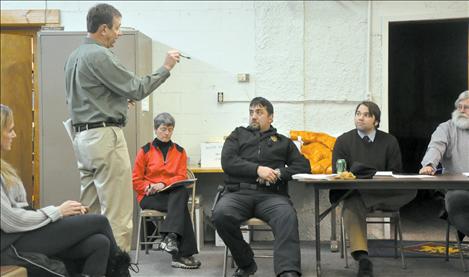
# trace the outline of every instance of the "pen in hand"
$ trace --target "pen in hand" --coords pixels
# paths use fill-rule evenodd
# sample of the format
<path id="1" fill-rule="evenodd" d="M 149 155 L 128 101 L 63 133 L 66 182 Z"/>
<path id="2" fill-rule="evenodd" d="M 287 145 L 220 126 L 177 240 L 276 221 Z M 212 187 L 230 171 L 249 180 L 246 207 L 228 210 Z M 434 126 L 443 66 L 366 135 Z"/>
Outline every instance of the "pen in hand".
<path id="1" fill-rule="evenodd" d="M 182 54 L 179 55 L 179 56 L 187 59 L 191 59 L 191 57 L 190 56 L 186 56 Z"/>

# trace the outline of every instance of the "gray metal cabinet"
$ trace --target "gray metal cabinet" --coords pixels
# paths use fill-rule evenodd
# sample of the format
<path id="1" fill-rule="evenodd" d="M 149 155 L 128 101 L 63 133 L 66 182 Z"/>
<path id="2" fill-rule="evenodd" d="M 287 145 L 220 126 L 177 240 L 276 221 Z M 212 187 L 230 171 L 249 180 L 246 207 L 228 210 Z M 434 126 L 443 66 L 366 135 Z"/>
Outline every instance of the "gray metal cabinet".
<path id="1" fill-rule="evenodd" d="M 57 205 L 68 199 L 79 199 L 80 186 L 79 175 L 71 142 L 62 123 L 68 118 L 68 114 L 65 99 L 64 65 L 69 54 L 81 44 L 86 36 L 85 32 L 45 31 L 38 33 L 39 91 L 39 109 L 40 147 L 39 151 L 40 159 L 40 200 L 41 206 L 48 205 Z M 152 67 L 152 39 L 137 31 L 124 31 L 123 35 L 119 38 L 112 50 L 118 57 L 124 66 L 141 76 L 151 73 Z M 133 164 L 138 148 L 153 138 L 152 110 L 152 101 L 151 96 L 145 99 L 146 103 L 139 102 L 128 111 L 128 121 L 124 131 L 128 146 L 130 158 Z M 142 111 L 142 106 L 147 108 Z"/>

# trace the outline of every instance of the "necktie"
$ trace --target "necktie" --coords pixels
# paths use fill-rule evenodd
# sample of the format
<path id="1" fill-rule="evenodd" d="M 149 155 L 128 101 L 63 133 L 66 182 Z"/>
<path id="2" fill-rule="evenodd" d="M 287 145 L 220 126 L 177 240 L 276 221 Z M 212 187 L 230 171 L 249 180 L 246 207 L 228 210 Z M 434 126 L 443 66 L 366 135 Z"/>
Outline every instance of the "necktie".
<path id="1" fill-rule="evenodd" d="M 372 142 L 370 138 L 368 136 L 364 136 L 363 139 L 366 143 L 371 143 Z"/>

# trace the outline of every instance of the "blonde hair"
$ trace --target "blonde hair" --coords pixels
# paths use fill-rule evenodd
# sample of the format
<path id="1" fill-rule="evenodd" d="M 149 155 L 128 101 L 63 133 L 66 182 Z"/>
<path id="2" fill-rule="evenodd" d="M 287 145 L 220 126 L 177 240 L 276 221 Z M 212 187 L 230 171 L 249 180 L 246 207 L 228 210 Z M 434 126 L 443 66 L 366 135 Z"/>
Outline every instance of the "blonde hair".
<path id="1" fill-rule="evenodd" d="M 17 174 L 15 169 L 1 157 L 1 167 L 0 169 L 2 178 L 3 178 L 6 189 L 10 189 L 11 187 L 19 184 L 19 178 Z M 11 109 L 6 105 L 0 104 L 0 113 L 1 129 L 2 133 L 10 126 L 13 120 L 13 113 Z M 2 153 L 3 155 L 3 150 Z"/>

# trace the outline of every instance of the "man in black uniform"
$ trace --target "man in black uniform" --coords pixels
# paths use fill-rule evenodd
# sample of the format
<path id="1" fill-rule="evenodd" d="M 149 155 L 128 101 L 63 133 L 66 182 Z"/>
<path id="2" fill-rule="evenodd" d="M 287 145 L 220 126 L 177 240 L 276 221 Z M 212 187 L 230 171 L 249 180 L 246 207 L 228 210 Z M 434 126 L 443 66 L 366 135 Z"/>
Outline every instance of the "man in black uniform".
<path id="1" fill-rule="evenodd" d="M 225 189 L 213 212 L 213 220 L 219 235 L 230 250 L 238 267 L 233 276 L 249 276 L 255 273 L 257 269 L 252 249 L 243 239 L 240 227 L 241 223 L 252 217 L 256 217 L 266 222 L 272 229 L 275 237 L 274 246 L 274 271 L 277 276 L 301 276 L 301 263 L 297 214 L 289 198 L 287 190 L 287 184 L 294 174 L 311 172 L 309 163 L 289 138 L 277 133 L 276 129 L 271 126 L 273 119 L 273 106 L 266 98 L 256 97 L 251 101 L 249 109 L 250 117 L 250 127 L 237 127 L 226 140 L 223 147 L 221 161 L 225 176 Z"/>

